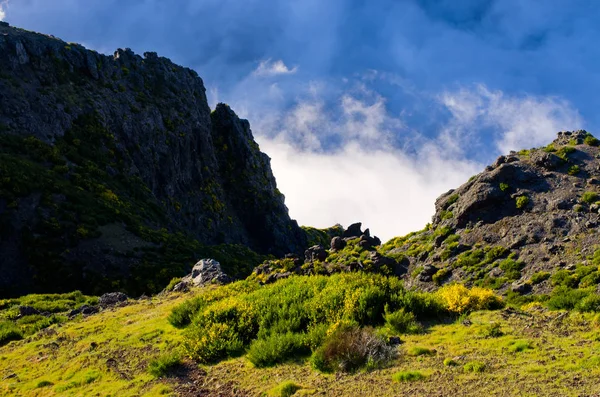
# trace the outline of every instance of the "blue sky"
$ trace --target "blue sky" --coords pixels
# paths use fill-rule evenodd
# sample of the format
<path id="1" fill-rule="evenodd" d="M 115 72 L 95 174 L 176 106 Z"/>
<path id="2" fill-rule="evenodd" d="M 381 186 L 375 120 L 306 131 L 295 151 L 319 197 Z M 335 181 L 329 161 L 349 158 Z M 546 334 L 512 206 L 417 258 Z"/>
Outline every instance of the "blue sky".
<path id="1" fill-rule="evenodd" d="M 595 133 L 600 122 L 598 91 L 600 84 L 600 23 L 600 4 L 593 0 L 436 0 L 356 1 L 179 0 L 0 0 L 3 18 L 15 26 L 51 34 L 108 54 L 120 47 L 129 47 L 138 53 L 151 50 L 196 70 L 204 80 L 211 107 L 218 101 L 228 102 L 240 115 L 249 119 L 261 148 L 272 157 L 274 171 L 291 213 L 300 223 L 324 227 L 340 221 L 343 225 L 359 219 L 385 239 L 423 227 L 433 213 L 433 202 L 439 194 L 462 183 L 503 152 L 547 144 L 559 130 L 582 128 Z"/>

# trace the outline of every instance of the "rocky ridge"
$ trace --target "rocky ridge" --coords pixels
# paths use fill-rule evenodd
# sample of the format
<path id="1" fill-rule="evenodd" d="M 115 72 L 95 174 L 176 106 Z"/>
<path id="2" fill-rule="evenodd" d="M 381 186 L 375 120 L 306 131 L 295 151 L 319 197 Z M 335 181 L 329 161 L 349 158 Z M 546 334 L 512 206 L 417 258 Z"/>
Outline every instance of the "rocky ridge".
<path id="1" fill-rule="evenodd" d="M 490 287 L 506 292 L 523 293 L 545 293 L 561 282 L 555 274 L 573 277 L 573 284 L 582 287 L 596 286 L 600 280 L 598 247 L 598 233 L 600 201 L 600 156 L 599 141 L 585 131 L 558 132 L 558 137 L 546 147 L 516 152 L 501 156 L 481 173 L 474 176 L 465 184 L 440 196 L 435 203 L 436 211 L 431 223 L 422 231 L 388 241 L 382 248 L 382 252 L 402 252 L 411 263 L 407 277 L 408 284 L 426 289 L 433 289 L 445 283 L 458 281 Z"/>
<path id="2" fill-rule="evenodd" d="M 150 51 L 139 57 L 128 49 L 118 49 L 112 57 L 88 50 L 78 44 L 8 26 L 2 22 L 0 29 L 0 169 L 0 295 L 39 291 L 60 291 L 78 289 L 96 293 L 117 288 L 139 293 L 159 291 L 171 277 L 184 274 L 199 257 L 215 255 L 202 247 L 218 244 L 237 244 L 249 263 L 256 254 L 246 255 L 247 247 L 261 254 L 282 255 L 289 252 L 301 252 L 306 244 L 306 236 L 289 215 L 272 173 L 268 156 L 261 152 L 254 140 L 248 121 L 239 119 L 227 105 L 219 104 L 212 113 L 207 102 L 203 81 L 193 70 L 176 65 Z"/>

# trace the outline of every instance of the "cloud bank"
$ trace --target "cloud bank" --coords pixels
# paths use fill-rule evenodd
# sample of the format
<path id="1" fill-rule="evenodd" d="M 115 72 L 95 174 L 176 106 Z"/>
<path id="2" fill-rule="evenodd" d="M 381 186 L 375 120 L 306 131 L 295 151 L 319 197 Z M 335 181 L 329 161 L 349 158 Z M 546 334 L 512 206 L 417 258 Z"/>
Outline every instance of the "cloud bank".
<path id="1" fill-rule="evenodd" d="M 495 137 L 497 144 L 496 154 L 547 143 L 553 139 L 556 132 L 581 123 L 581 116 L 566 101 L 555 98 L 527 96 L 510 96 L 498 91 L 493 92 L 481 85 L 468 88 L 462 88 L 435 96 L 437 106 L 451 115 L 435 137 L 428 137 L 407 125 L 400 115 L 391 115 L 382 96 L 365 88 L 342 93 L 331 110 L 314 88 L 310 99 L 300 100 L 293 107 L 273 116 L 268 120 L 253 123 L 253 131 L 261 147 L 272 159 L 272 166 L 280 189 L 285 195 L 290 214 L 302 224 L 326 228 L 338 222 L 344 225 L 359 221 L 384 240 L 423 228 L 430 220 L 434 212 L 434 201 L 441 194 L 466 182 L 469 177 L 483 170 L 486 163 L 473 160 L 469 154 L 478 148 L 477 133 L 484 127 Z M 396 145 L 393 136 L 404 133 L 411 134 L 410 145 Z M 261 109 L 248 110 L 256 120 L 261 120 Z M 327 145 L 334 140 L 337 145 Z"/>

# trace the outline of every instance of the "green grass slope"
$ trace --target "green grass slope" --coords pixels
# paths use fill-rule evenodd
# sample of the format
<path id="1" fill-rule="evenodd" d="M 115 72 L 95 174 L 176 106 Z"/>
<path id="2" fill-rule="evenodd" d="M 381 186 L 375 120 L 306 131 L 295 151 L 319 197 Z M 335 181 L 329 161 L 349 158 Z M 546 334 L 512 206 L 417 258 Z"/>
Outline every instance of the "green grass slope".
<path id="1" fill-rule="evenodd" d="M 417 293 L 405 290 L 395 279 L 358 273 L 346 275 L 293 277 L 265 286 L 248 281 L 197 290 L 187 294 L 163 294 L 152 298 L 134 301 L 123 307 L 108 309 L 85 318 L 80 316 L 0 346 L 0 394 L 14 396 L 136 396 L 146 395 L 255 396 L 283 395 L 372 396 L 515 395 L 548 396 L 576 396 L 597 394 L 600 377 L 600 314 L 574 311 L 554 311 L 537 302 L 521 307 L 479 311 L 483 307 L 498 308 L 500 303 L 488 290 L 468 289 L 457 285 L 444 288 L 438 293 Z M 361 340 L 368 347 L 365 362 L 356 357 L 363 349 L 350 341 Z M 339 353 L 350 352 L 356 366 L 347 366 Z M 388 345 L 389 336 L 400 336 L 401 344 Z"/>

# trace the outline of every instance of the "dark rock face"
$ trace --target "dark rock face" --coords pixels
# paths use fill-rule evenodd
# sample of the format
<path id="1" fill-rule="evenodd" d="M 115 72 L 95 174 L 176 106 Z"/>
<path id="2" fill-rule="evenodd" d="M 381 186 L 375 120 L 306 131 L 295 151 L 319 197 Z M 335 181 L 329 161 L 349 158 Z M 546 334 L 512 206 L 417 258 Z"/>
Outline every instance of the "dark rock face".
<path id="1" fill-rule="evenodd" d="M 321 261 L 325 261 L 328 255 L 327 251 L 321 246 L 320 245 L 316 245 L 307 249 L 305 252 L 305 261 L 308 262 L 312 262 L 316 260 Z"/>
<path id="2" fill-rule="evenodd" d="M 357 223 L 351 224 L 343 233 L 342 237 L 345 238 L 349 238 L 360 237 L 363 233 L 361 229 L 363 223 L 359 222 Z"/>
<path id="3" fill-rule="evenodd" d="M 145 53 L 143 58 L 126 49 L 118 49 L 113 56 L 105 56 L 55 38 L 2 25 L 0 31 L 0 177 L 4 181 L 0 185 L 0 295 L 81 289 L 87 291 L 101 280 L 124 280 L 124 287 L 142 293 L 133 280 L 145 275 L 158 274 L 160 269 L 142 270 L 153 263 L 172 263 L 158 257 L 171 246 L 175 252 L 183 238 L 202 244 L 243 244 L 261 254 L 301 253 L 306 246 L 306 236 L 289 215 L 272 173 L 269 159 L 255 143 L 248 121 L 239 119 L 227 105 L 219 104 L 211 114 L 206 98 L 203 82 L 194 71 L 177 65 L 155 53 Z M 182 274 L 196 248 L 191 248 L 177 271 Z"/>
<path id="4" fill-rule="evenodd" d="M 111 293 L 107 293 L 100 296 L 99 301 L 99 305 L 103 307 L 107 307 L 116 305 L 123 302 L 127 301 L 128 298 L 126 294 L 119 292 L 113 292 Z"/>
<path id="5" fill-rule="evenodd" d="M 333 238 L 332 238 L 331 242 L 330 247 L 332 251 L 337 251 L 343 249 L 346 245 L 346 241 L 342 238 L 338 236 L 337 236 Z"/>

